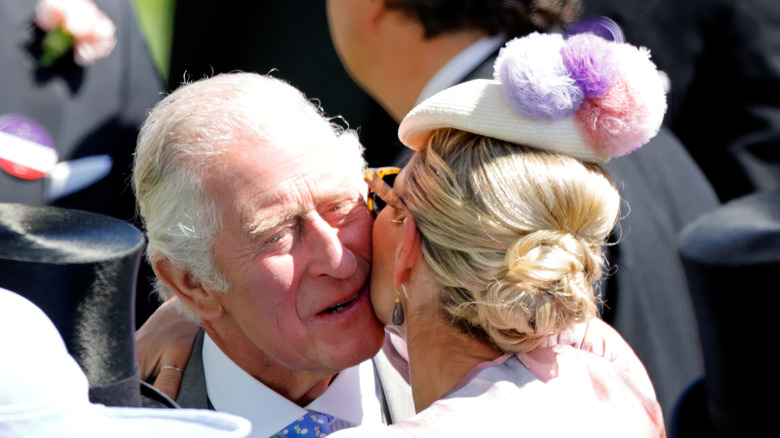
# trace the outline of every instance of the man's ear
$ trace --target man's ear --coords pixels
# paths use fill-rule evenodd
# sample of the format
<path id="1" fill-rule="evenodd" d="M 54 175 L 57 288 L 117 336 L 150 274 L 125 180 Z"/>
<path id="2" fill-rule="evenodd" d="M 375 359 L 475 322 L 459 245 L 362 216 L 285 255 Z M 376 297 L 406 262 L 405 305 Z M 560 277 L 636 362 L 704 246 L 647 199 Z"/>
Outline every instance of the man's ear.
<path id="1" fill-rule="evenodd" d="M 388 11 L 385 4 L 385 0 L 366 0 L 363 9 L 363 19 L 373 28 L 380 24 L 383 18 L 385 18 Z"/>
<path id="2" fill-rule="evenodd" d="M 217 298 L 214 291 L 207 287 L 188 272 L 175 264 L 166 256 L 158 254 L 153 257 L 152 266 L 156 275 L 177 297 L 184 305 L 204 320 L 215 320 L 224 316 L 225 312 L 224 306 Z"/>
<path id="3" fill-rule="evenodd" d="M 396 261 L 393 276 L 394 283 L 396 285 L 405 283 L 422 254 L 421 249 L 421 236 L 414 220 L 411 216 L 407 216 L 403 222 L 403 235 L 401 244 L 396 255 Z"/>

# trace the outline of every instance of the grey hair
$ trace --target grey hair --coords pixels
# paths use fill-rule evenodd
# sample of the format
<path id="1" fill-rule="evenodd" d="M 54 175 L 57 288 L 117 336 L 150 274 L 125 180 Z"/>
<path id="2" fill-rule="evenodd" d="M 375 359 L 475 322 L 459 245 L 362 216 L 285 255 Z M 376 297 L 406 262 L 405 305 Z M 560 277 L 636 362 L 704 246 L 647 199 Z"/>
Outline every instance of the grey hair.
<path id="1" fill-rule="evenodd" d="M 217 267 L 213 256 L 214 238 L 222 223 L 221 213 L 203 186 L 204 177 L 218 157 L 237 144 L 268 143 L 268 129 L 278 123 L 295 123 L 283 109 L 299 108 L 317 115 L 330 125 L 342 146 L 344 171 L 355 175 L 355 184 L 362 184 L 362 171 L 365 167 L 361 147 L 354 132 L 324 118 L 320 107 L 311 102 L 299 91 L 282 80 L 251 73 L 231 73 L 218 75 L 182 85 L 153 108 L 141 129 L 134 160 L 133 187 L 148 240 L 146 256 L 150 263 L 156 255 L 161 254 L 212 289 L 223 292 L 230 288 L 230 284 Z M 161 300 L 171 298 L 174 294 L 158 279 L 155 288 Z"/>

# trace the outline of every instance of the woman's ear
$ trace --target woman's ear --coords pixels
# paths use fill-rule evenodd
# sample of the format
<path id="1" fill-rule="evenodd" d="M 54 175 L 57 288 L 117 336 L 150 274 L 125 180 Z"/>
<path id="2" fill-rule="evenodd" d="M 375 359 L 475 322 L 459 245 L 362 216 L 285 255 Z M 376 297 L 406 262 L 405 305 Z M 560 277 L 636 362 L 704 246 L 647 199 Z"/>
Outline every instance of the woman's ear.
<path id="1" fill-rule="evenodd" d="M 403 219 L 403 236 L 398 250 L 396 256 L 396 261 L 393 274 L 394 284 L 402 284 L 407 281 L 413 269 L 422 255 L 421 250 L 421 236 L 414 220 L 410 215 Z"/>
<path id="2" fill-rule="evenodd" d="M 213 291 L 185 270 L 176 265 L 166 256 L 158 254 L 153 257 L 152 266 L 156 275 L 177 297 L 184 305 L 204 320 L 217 320 L 225 315 L 224 307 Z"/>

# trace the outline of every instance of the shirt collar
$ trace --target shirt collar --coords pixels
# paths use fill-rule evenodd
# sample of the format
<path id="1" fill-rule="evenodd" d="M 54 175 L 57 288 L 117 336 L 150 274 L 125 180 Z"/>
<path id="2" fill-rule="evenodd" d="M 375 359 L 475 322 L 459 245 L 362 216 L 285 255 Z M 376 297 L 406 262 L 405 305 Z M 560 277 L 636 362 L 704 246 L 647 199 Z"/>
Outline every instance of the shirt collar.
<path id="1" fill-rule="evenodd" d="M 252 422 L 252 433 L 249 437 L 269 437 L 305 414 L 306 410 L 285 398 L 257 380 L 230 360 L 209 337 L 205 334 L 202 354 L 208 398 L 216 410 L 241 416 Z M 369 359 L 357 366 L 342 371 L 331 383 L 326 391 L 319 397 L 310 403 L 306 408 L 331 415 L 337 418 L 356 425 L 382 423 L 382 408 L 376 395 L 373 365 Z"/>
<path id="2" fill-rule="evenodd" d="M 494 36 L 485 36 L 476 41 L 459 53 L 449 61 L 431 78 L 423 89 L 417 100 L 416 104 L 420 103 L 429 97 L 455 84 L 482 63 L 487 57 L 493 53 L 507 41 L 506 35 L 501 34 Z"/>

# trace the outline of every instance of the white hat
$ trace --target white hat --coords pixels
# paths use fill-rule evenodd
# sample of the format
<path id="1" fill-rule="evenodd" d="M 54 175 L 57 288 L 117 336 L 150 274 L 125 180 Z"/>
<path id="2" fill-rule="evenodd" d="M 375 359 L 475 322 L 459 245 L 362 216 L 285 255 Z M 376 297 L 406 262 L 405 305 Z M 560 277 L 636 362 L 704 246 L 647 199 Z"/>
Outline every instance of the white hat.
<path id="1" fill-rule="evenodd" d="M 69 354 L 59 333 L 49 318 L 35 305 L 20 295 L 0 288 L 0 387 L 0 435 L 4 438 L 27 437 L 115 437 L 149 438 L 160 437 L 247 437 L 252 427 L 247 419 L 228 414 L 196 409 L 169 409 L 110 407 L 89 403 L 87 379 L 81 368 Z"/>
<path id="2" fill-rule="evenodd" d="M 423 101 L 406 116 L 399 126 L 399 139 L 415 151 L 425 144 L 434 129 L 452 128 L 567 155 L 589 162 L 606 162 L 611 158 L 629 153 L 646 143 L 659 131 L 666 109 L 666 79 L 649 59 L 649 52 L 624 43 L 607 41 L 593 34 L 579 34 L 565 39 L 561 34 L 533 34 L 509 41 L 501 50 L 494 66 L 494 79 L 469 81 L 449 88 Z"/>

